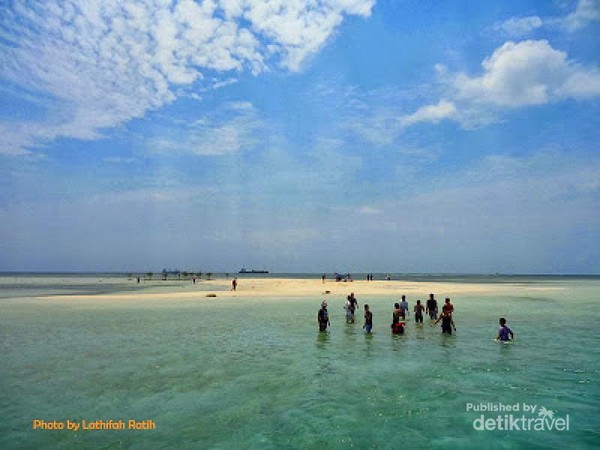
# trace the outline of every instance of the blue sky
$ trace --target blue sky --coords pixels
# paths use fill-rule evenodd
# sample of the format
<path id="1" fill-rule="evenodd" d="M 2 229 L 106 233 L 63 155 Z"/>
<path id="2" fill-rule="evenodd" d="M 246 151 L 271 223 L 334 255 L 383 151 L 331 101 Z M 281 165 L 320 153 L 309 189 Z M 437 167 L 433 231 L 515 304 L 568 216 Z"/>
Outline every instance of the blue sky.
<path id="1" fill-rule="evenodd" d="M 95 1 L 9 1 L 0 14 L 0 270 L 84 270 L 157 271 L 165 267 L 216 272 L 237 270 L 242 266 L 280 271 L 532 273 L 600 273 L 600 156 L 600 2 L 596 0 L 518 1 L 481 1 L 263 0 L 95 2 Z"/>

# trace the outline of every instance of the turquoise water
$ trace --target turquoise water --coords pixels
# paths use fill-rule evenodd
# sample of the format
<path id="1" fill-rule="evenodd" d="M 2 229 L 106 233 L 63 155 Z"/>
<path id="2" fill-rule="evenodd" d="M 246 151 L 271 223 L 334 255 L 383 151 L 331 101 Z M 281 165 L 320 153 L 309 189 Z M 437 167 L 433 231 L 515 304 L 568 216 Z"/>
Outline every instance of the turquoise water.
<path id="1" fill-rule="evenodd" d="M 514 284 L 514 291 L 507 295 L 488 294 L 454 295 L 456 336 L 442 336 L 439 327 L 408 325 L 405 336 L 390 336 L 389 327 L 394 296 L 362 297 L 354 285 L 360 304 L 370 303 L 374 316 L 374 334 L 365 336 L 360 323 L 348 325 L 344 323 L 343 298 L 328 297 L 332 325 L 329 335 L 316 332 L 316 314 L 322 297 L 283 299 L 216 298 L 130 305 L 116 303 L 62 302 L 16 295 L 24 288 L 6 288 L 0 301 L 0 347 L 2 355 L 0 374 L 0 448 L 299 448 L 566 448 L 598 448 L 600 418 L 598 311 L 599 279 L 530 279 Z M 552 410 L 557 418 L 569 415 L 569 431 L 476 431 L 472 424 L 482 413 L 466 410 L 468 404 L 532 404 Z M 32 420 L 154 420 L 156 430 L 94 431 L 32 430 Z M 504 315 L 518 338 L 506 346 L 493 341 L 499 316 Z M 498 413 L 483 413 L 489 419 Z M 83 290 L 89 281 L 77 285 Z"/>

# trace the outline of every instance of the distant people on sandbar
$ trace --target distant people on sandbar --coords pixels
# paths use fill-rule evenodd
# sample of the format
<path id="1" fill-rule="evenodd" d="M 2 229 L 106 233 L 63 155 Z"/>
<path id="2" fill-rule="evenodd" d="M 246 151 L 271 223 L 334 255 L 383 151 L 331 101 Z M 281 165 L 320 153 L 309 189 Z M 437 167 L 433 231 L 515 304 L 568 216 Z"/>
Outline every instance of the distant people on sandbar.
<path id="1" fill-rule="evenodd" d="M 322 278 L 322 282 L 324 285 L 326 277 L 326 276 L 324 273 L 321 278 Z"/>
<path id="2" fill-rule="evenodd" d="M 445 302 L 442 308 L 442 312 L 446 312 L 452 315 L 454 310 L 454 307 L 450 300 L 450 298 L 446 298 L 445 301 Z"/>
<path id="3" fill-rule="evenodd" d="M 439 318 L 435 321 L 433 325 L 437 324 L 438 322 L 442 321 L 441 329 L 443 334 L 447 334 L 451 335 L 452 334 L 452 330 L 456 331 L 456 328 L 451 314 L 447 312 L 442 312 Z"/>
<path id="4" fill-rule="evenodd" d="M 426 308 L 422 305 L 420 300 L 418 299 L 414 308 L 414 311 L 415 323 L 419 324 L 419 323 L 423 324 L 423 313 L 425 309 Z"/>
<path id="5" fill-rule="evenodd" d="M 506 325 L 506 319 L 502 317 L 502 318 L 499 319 L 499 323 L 500 327 L 498 331 L 498 335 L 496 339 L 496 340 L 505 341 L 505 342 L 514 339 L 514 334 L 510 328 Z"/>
<path id="6" fill-rule="evenodd" d="M 404 334 L 404 327 L 405 323 L 402 319 L 402 311 L 399 303 L 395 303 L 393 313 L 392 319 L 391 330 L 393 334 Z"/>
<path id="7" fill-rule="evenodd" d="M 335 281 L 338 282 L 352 282 L 353 280 L 351 274 L 348 274 L 350 273 L 344 275 L 337 273 L 335 273 Z"/>
<path id="8" fill-rule="evenodd" d="M 391 277 L 388 273 L 386 276 L 386 280 L 389 281 L 391 280 Z"/>
<path id="9" fill-rule="evenodd" d="M 372 328 L 372 318 L 373 316 L 368 304 L 364 304 L 364 317 L 365 321 L 363 327 L 364 328 L 366 333 L 370 335 Z"/>
<path id="10" fill-rule="evenodd" d="M 237 278 L 234 278 L 232 281 L 232 286 L 231 290 L 234 291 L 236 291 L 238 282 L 237 283 Z"/>
<path id="11" fill-rule="evenodd" d="M 328 327 L 329 325 L 330 327 L 330 321 L 327 308 L 327 302 L 323 301 L 317 315 L 317 320 L 320 332 L 326 332 Z"/>
<path id="12" fill-rule="evenodd" d="M 437 302 L 434 297 L 434 293 L 430 293 L 432 294 L 429 294 L 429 299 L 427 300 L 426 307 L 426 312 L 428 313 L 431 320 L 435 320 L 437 319 L 438 309 Z"/>
<path id="13" fill-rule="evenodd" d="M 404 321 L 407 315 L 408 315 L 408 311 L 409 307 L 408 303 L 406 300 L 406 296 L 402 294 L 401 299 L 400 306 L 402 318 Z"/>

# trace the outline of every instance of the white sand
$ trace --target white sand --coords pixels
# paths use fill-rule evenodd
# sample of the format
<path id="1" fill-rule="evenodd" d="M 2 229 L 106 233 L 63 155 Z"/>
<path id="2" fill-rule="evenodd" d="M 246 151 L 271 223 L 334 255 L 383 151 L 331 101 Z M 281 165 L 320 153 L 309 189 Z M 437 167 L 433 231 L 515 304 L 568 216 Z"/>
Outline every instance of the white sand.
<path id="1" fill-rule="evenodd" d="M 373 281 L 335 282 L 327 279 L 324 284 L 320 279 L 249 278 L 238 279 L 237 291 L 231 291 L 231 280 L 202 280 L 196 285 L 189 281 L 164 286 L 158 281 L 140 284 L 140 291 L 92 295 L 63 295 L 39 298 L 50 302 L 112 300 L 118 300 L 120 304 L 154 300 L 158 303 L 168 299 L 170 304 L 175 300 L 187 301 L 191 300 L 212 299 L 207 295 L 212 294 L 218 299 L 249 298 L 279 299 L 301 297 L 344 297 L 353 292 L 359 297 L 380 296 L 399 297 L 404 293 L 412 302 L 418 298 L 425 302 L 429 293 L 434 293 L 438 300 L 460 294 L 493 293 L 513 293 L 520 288 L 517 283 L 496 284 L 484 283 L 464 283 L 397 281 Z M 548 286 L 533 288 L 537 290 L 556 289 Z M 531 285 L 527 289 L 532 290 Z"/>

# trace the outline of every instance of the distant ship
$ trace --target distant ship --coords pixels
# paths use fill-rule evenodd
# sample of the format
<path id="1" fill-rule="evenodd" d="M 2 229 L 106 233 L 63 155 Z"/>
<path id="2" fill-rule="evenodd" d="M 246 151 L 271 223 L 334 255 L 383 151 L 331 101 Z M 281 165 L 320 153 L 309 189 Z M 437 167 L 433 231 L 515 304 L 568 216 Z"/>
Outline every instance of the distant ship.
<path id="1" fill-rule="evenodd" d="M 266 270 L 257 270 L 251 269 L 253 270 L 247 270 L 246 268 L 242 268 L 238 273 L 243 274 L 267 274 L 270 272 Z"/>

